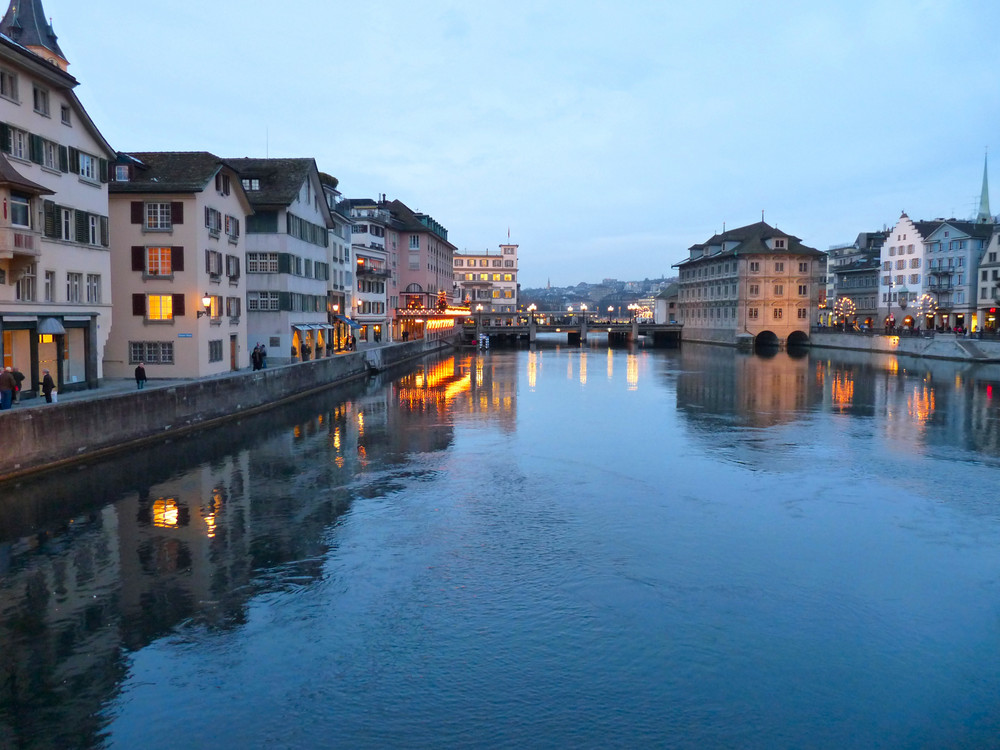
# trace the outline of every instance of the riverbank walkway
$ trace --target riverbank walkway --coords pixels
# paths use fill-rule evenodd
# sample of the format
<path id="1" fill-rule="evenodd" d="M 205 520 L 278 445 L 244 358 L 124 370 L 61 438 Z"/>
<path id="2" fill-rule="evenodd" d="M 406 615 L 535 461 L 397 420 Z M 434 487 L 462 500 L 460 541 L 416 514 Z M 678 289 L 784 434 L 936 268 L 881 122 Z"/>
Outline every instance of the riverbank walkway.
<path id="1" fill-rule="evenodd" d="M 102 378 L 97 389 L 86 389 L 62 392 L 58 392 L 58 401 L 51 404 L 39 393 L 38 397 L 22 399 L 19 403 L 12 404 L 12 411 L 40 408 L 50 408 L 62 403 L 99 399 L 127 392 L 134 392 L 138 390 L 135 378 Z M 170 379 L 166 378 L 148 379 L 143 390 L 148 391 L 169 388 L 201 381 L 207 381 L 237 375 L 241 373 L 249 374 L 253 372 L 251 367 L 195 378 L 180 378 Z M 392 346 L 394 342 L 360 343 L 355 351 L 365 351 Z M 355 352 L 339 351 L 330 356 L 335 357 L 354 353 Z M 283 367 L 301 362 L 276 364 L 271 367 Z M 323 357 L 316 359 L 327 359 Z"/>

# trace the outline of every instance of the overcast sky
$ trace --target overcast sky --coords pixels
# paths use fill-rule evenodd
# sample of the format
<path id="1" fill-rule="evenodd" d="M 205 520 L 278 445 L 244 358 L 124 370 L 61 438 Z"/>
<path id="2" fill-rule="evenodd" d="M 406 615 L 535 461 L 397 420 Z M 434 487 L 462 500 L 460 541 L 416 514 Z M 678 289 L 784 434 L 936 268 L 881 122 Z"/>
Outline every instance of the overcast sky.
<path id="1" fill-rule="evenodd" d="M 996 0 L 841 0 L 829 3 L 664 0 L 660 2 L 382 0 L 376 3 L 289 0 L 275 4 L 211 0 L 141 3 L 134 0 L 43 0 L 86 107 L 112 146 L 120 150 L 207 150 L 222 156 L 315 157 L 320 169 L 336 176 L 346 197 L 388 195 L 439 220 L 460 252 L 494 249 L 508 237 L 519 244 L 522 287 L 670 275 L 688 247 L 722 230 L 764 219 L 820 249 L 895 222 L 903 209 L 913 218 L 970 217 L 977 207 L 985 149 L 992 145 L 1000 169 L 1000 44 L 992 37 L 1000 17 Z M 994 188 L 993 212 L 1000 213 L 1000 181 Z"/>

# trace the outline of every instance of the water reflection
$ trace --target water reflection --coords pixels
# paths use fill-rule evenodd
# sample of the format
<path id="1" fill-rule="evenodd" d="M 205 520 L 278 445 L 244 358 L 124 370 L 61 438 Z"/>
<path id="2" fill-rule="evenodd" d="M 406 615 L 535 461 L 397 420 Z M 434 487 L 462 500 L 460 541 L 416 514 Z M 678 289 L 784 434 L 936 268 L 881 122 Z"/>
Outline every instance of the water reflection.
<path id="1" fill-rule="evenodd" d="M 185 623 L 223 630 L 246 623 L 248 602 L 264 590 L 303 585 L 320 577 L 330 528 L 357 497 L 384 494 L 396 484 L 393 471 L 415 453 L 446 450 L 453 436 L 449 413 L 455 409 L 496 417 L 512 429 L 516 372 L 510 368 L 499 376 L 495 364 L 468 355 L 431 361 L 389 384 L 379 379 L 212 430 L 76 471 L 8 485 L 0 489 L 0 747 L 87 747 L 101 744 L 100 708 L 113 698 L 127 669 L 126 653 L 140 649 Z"/>
<path id="2" fill-rule="evenodd" d="M 552 385 L 543 376 L 561 382 L 568 406 L 579 397 L 624 392 L 632 399 L 654 390 L 644 417 L 681 434 L 671 415 L 652 412 L 666 403 L 712 457 L 721 451 L 743 462 L 749 446 L 761 466 L 774 464 L 804 445 L 835 447 L 804 456 L 828 468 L 832 451 L 842 451 L 852 465 L 883 467 L 884 449 L 902 458 L 921 453 L 969 451 L 978 461 L 996 463 L 1000 447 L 1000 368 L 826 351 L 796 358 L 780 352 L 764 359 L 716 347 L 688 346 L 678 352 L 539 348 L 525 353 L 467 353 L 429 361 L 402 376 L 378 378 L 209 431 L 75 471 L 0 487 L 0 747 L 99 747 L 109 719 L 103 712 L 118 698 L 135 653 L 170 634 L 197 628 L 219 634 L 248 624 L 253 599 L 265 593 L 295 591 L 322 582 L 331 552 L 340 542 L 336 532 L 360 498 L 381 497 L 448 471 L 446 461 L 425 461 L 429 454 L 447 454 L 457 441 L 456 425 L 486 424 L 508 438 L 518 430 L 518 401 Z M 621 424 L 621 432 L 601 433 L 600 448 L 633 439 L 646 424 Z M 633 468 L 622 453 L 615 464 L 611 497 Z M 558 492 L 555 483 L 540 485 L 545 502 L 534 519 L 556 518 L 547 500 Z M 587 543 L 565 536 L 566 547 L 595 550 L 610 543 L 603 536 Z M 572 533 L 562 521 L 537 533 L 548 540 Z M 966 493 L 964 507 L 992 513 L 978 496 Z M 507 508 L 476 507 L 486 520 L 507 512 Z M 579 461 L 579 455 L 564 456 L 548 445 L 555 462 Z M 580 464 L 574 463 L 561 480 L 574 483 Z M 662 479 L 657 470 L 638 487 L 649 488 Z M 453 545 L 462 562 L 469 553 L 461 539 Z M 871 429 L 863 444 L 855 433 L 860 423 Z M 584 463 L 599 464 L 589 442 Z M 489 539 L 482 546 L 504 547 L 505 539 Z M 569 508 L 588 489 L 580 485 Z M 516 474 L 503 464 L 502 480 Z M 846 480 L 832 472 L 831 487 Z M 675 548 L 656 542 L 658 553 Z M 662 574 L 651 565 L 649 581 Z"/>

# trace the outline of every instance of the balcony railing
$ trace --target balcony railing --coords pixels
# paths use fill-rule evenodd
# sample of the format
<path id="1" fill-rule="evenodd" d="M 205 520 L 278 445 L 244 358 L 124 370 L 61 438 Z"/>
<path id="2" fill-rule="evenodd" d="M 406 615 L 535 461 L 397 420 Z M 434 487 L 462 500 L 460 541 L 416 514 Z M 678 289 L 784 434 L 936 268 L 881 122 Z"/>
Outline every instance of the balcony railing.
<path id="1" fill-rule="evenodd" d="M 358 264 L 356 268 L 356 273 L 359 275 L 382 277 L 386 278 L 390 276 L 391 272 L 388 268 L 366 264 Z"/>
<path id="2" fill-rule="evenodd" d="M 951 291 L 954 287 L 954 285 L 950 278 L 948 279 L 937 279 L 929 282 L 928 287 L 929 290 L 935 292 L 946 292 Z"/>

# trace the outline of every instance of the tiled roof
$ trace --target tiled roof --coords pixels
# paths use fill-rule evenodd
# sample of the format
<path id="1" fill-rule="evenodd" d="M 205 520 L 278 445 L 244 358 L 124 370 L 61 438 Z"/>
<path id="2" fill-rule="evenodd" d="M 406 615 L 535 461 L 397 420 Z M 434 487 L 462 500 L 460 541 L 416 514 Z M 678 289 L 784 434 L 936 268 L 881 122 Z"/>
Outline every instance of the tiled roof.
<path id="1" fill-rule="evenodd" d="M 253 207 L 257 209 L 286 207 L 294 202 L 311 170 L 319 171 L 313 158 L 237 158 L 224 160 L 237 171 L 242 179 L 259 179 L 260 190 L 247 190 L 247 195 Z"/>
<path id="2" fill-rule="evenodd" d="M 737 256 L 741 254 L 756 253 L 823 256 L 825 254 L 816 249 L 804 245 L 799 238 L 784 232 L 762 221 L 753 224 L 726 231 L 715 235 L 706 242 L 692 245 L 690 250 L 702 250 L 703 254 L 698 257 L 690 257 L 674 265 L 675 267 L 703 260 Z M 766 243 L 767 239 L 783 238 L 788 241 L 785 249 L 771 249 Z M 732 247 L 722 251 L 723 243 L 737 243 Z"/>
<path id="3" fill-rule="evenodd" d="M 208 186 L 218 171 L 226 163 L 221 158 L 208 152 L 129 152 L 122 154 L 119 158 L 120 163 L 130 163 L 133 167 L 129 181 L 123 182 L 111 181 L 109 185 L 109 193 L 183 193 L 200 192 Z"/>

